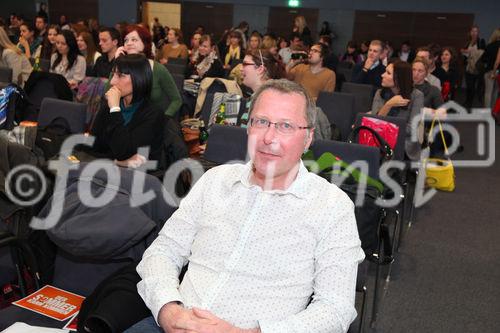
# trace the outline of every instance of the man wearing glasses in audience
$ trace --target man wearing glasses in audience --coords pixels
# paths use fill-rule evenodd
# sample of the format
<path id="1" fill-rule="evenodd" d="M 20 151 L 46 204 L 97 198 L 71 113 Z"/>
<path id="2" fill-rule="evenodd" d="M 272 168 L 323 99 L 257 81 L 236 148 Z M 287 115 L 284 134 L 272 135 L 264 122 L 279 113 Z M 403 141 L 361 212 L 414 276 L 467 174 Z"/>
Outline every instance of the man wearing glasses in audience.
<path id="1" fill-rule="evenodd" d="M 181 203 L 179 208 L 165 224 L 158 237 L 146 251 L 137 269 L 142 279 L 138 285 L 138 290 L 153 315 L 130 328 L 125 333 L 140 332 L 285 333 L 346 332 L 356 316 L 354 305 L 357 267 L 364 257 L 359 238 L 354 215 L 354 205 L 339 188 L 307 170 L 301 160 L 301 154 L 311 145 L 315 112 L 314 105 L 302 86 L 287 80 L 269 80 L 256 90 L 251 104 L 248 131 L 248 148 L 250 159 L 249 163 L 223 165 L 209 170 L 201 177 Z M 178 275 L 186 264 L 188 269 L 180 284 Z"/>
<path id="2" fill-rule="evenodd" d="M 292 59 L 286 67 L 287 73 L 289 79 L 298 83 L 304 87 L 314 101 L 318 98 L 320 91 L 331 92 L 335 91 L 335 85 L 336 77 L 334 72 L 324 66 L 324 59 L 329 55 L 329 49 L 327 45 L 322 43 L 317 43 L 312 46 L 308 53 L 307 63 L 303 63 L 305 59 Z"/>

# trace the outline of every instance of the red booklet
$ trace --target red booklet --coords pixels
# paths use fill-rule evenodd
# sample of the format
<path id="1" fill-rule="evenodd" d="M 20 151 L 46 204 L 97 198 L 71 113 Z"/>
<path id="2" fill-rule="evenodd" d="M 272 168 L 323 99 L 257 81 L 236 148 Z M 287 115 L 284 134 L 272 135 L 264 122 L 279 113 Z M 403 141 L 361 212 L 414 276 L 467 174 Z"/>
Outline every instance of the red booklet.
<path id="1" fill-rule="evenodd" d="M 79 311 L 84 298 L 85 297 L 48 285 L 47 285 L 30 295 L 22 299 L 12 303 L 13 304 L 60 321 L 64 321 L 73 316 Z"/>

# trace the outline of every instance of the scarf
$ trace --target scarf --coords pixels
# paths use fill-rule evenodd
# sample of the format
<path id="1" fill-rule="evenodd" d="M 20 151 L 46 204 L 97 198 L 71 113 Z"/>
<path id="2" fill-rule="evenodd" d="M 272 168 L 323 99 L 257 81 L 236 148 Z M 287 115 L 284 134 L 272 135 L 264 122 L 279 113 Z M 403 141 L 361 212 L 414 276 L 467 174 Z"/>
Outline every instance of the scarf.
<path id="1" fill-rule="evenodd" d="M 124 120 L 124 125 L 128 125 L 132 119 L 133 116 L 142 102 L 142 100 L 132 104 L 127 107 L 125 107 L 123 99 L 121 99 L 120 102 L 121 113 Z"/>
<path id="2" fill-rule="evenodd" d="M 225 65 L 227 65 L 230 63 L 231 59 L 240 59 L 240 47 L 238 46 L 235 48 L 234 49 L 231 45 L 225 57 Z"/>

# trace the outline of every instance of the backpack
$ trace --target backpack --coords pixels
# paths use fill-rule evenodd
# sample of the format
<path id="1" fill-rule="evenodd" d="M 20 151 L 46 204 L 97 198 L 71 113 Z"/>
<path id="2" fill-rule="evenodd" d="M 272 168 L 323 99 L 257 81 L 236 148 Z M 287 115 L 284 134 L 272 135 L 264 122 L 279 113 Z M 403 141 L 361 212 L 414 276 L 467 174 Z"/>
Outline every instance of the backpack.
<path id="1" fill-rule="evenodd" d="M 0 129 L 11 130 L 22 120 L 20 116 L 22 113 L 22 111 L 28 103 L 28 99 L 26 94 L 23 89 L 18 86 L 14 84 L 9 84 L 8 86 L 0 90 Z"/>
<path id="2" fill-rule="evenodd" d="M 37 135 L 35 142 L 35 146 L 41 149 L 46 160 L 48 160 L 58 155 L 60 152 L 61 147 L 66 138 L 71 134 L 70 126 L 66 118 L 61 117 L 57 117 L 52 120 L 47 126 L 42 127 L 38 127 Z"/>

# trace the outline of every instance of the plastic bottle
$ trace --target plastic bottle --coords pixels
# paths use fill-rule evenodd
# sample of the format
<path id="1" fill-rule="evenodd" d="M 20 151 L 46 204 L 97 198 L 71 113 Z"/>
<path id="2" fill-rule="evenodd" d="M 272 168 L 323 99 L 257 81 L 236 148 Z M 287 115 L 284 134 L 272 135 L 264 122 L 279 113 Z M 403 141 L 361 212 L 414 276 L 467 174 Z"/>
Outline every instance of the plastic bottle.
<path id="1" fill-rule="evenodd" d="M 209 134 L 205 126 L 204 121 L 201 121 L 200 128 L 199 141 L 201 146 L 207 142 Z"/>

